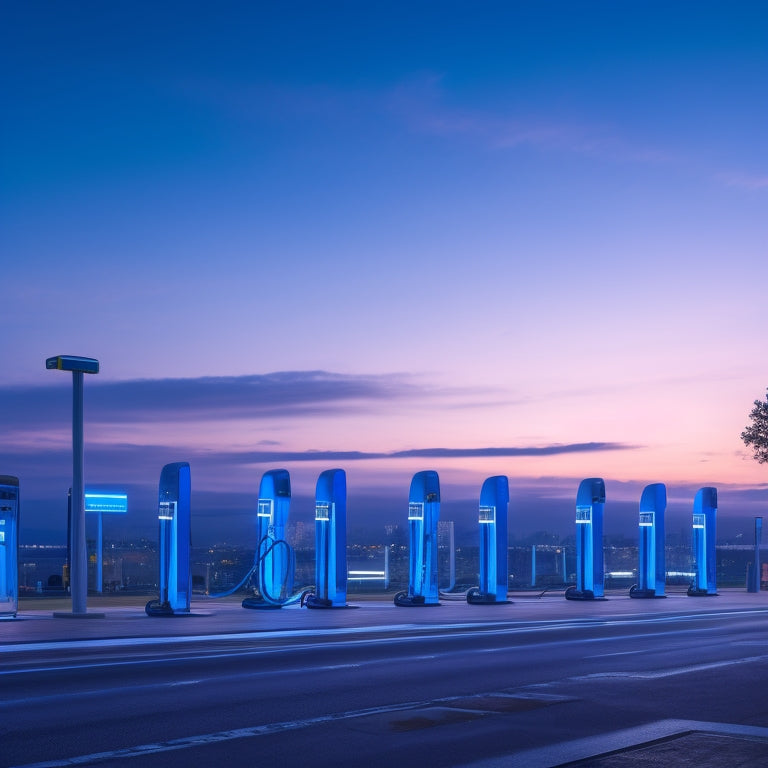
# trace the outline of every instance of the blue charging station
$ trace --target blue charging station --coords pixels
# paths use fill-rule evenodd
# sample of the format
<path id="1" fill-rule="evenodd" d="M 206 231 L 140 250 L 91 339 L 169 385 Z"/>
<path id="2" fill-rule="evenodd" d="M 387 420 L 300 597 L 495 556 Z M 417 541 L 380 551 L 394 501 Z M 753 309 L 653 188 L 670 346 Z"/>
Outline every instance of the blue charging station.
<path id="1" fill-rule="evenodd" d="M 585 600 L 604 599 L 603 517 L 605 498 L 605 486 L 602 478 L 590 478 L 582 481 L 577 492 L 576 507 L 576 585 L 568 588 L 565 593 L 566 600 Z"/>
<path id="2" fill-rule="evenodd" d="M 408 590 L 396 594 L 394 598 L 395 605 L 403 607 L 439 606 L 437 529 L 439 520 L 440 502 L 439 476 L 436 471 L 421 471 L 413 476 L 410 488 L 408 517 L 409 529 L 409 583 Z"/>
<path id="3" fill-rule="evenodd" d="M 479 550 L 479 564 L 480 570 L 479 587 L 470 589 L 467 593 L 467 602 L 471 604 L 507 604 L 508 580 L 508 530 L 507 523 L 509 496 L 509 485 L 507 476 L 495 476 L 485 479 L 481 489 L 478 518 L 480 539 Z"/>
<path id="4" fill-rule="evenodd" d="M 147 603 L 145 610 L 149 616 L 166 616 L 189 615 L 190 609 L 191 587 L 190 552 L 191 544 L 191 480 L 189 463 L 179 462 L 165 465 L 160 475 L 158 508 L 159 530 L 159 599 Z"/>
<path id="5" fill-rule="evenodd" d="M 695 573 L 694 580 L 687 591 L 689 596 L 717 596 L 716 577 L 716 532 L 717 490 L 713 487 L 703 487 L 695 495 L 692 526 L 693 542 L 693 552 L 695 563 Z"/>
<path id="6" fill-rule="evenodd" d="M 319 476 L 316 487 L 315 518 L 315 588 L 303 601 L 308 608 L 345 608 L 347 595 L 346 532 L 346 475 L 343 469 L 326 470 Z"/>
<path id="7" fill-rule="evenodd" d="M 258 596 L 247 598 L 242 601 L 242 607 L 252 609 L 277 609 L 292 601 L 291 595 L 293 588 L 295 569 L 294 553 L 284 537 L 290 509 L 291 493 L 290 475 L 286 469 L 275 469 L 263 474 L 260 484 L 257 511 L 257 529 L 256 572 L 258 576 Z"/>
<path id="8" fill-rule="evenodd" d="M 665 484 L 657 483 L 646 486 L 641 495 L 639 511 L 639 583 L 631 588 L 629 594 L 633 598 L 665 598 L 666 567 L 665 560 L 665 536 L 664 519 L 667 497 Z"/>
<path id="9" fill-rule="evenodd" d="M 18 610 L 18 538 L 20 505 L 19 500 L 19 481 L 16 476 L 0 475 L 0 619 L 11 619 L 16 617 Z"/>

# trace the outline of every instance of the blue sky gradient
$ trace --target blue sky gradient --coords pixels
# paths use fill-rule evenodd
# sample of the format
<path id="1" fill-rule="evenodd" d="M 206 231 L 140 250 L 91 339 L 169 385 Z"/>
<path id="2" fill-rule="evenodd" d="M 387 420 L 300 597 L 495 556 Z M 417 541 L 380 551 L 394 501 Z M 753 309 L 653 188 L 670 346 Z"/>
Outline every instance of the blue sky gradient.
<path id="1" fill-rule="evenodd" d="M 667 482 L 671 509 L 684 522 L 698 486 L 718 486 L 723 524 L 750 531 L 749 516 L 761 513 L 768 482 L 739 439 L 753 400 L 762 397 L 767 383 L 764 295 L 768 182 L 768 8 L 759 2 L 350 3 L 11 2 L 0 9 L 0 52 L 4 113 L 0 126 L 0 247 L 3 281 L 0 399 L 6 420 L 1 472 L 20 476 L 25 502 L 24 537 L 63 537 L 59 504 L 68 487 L 69 377 L 43 369 L 46 356 L 81 354 L 101 360 L 101 374 L 86 380 L 86 482 L 131 488 L 131 523 L 150 530 L 159 471 L 166 461 L 190 460 L 199 541 L 243 537 L 262 473 L 279 462 L 291 470 L 299 497 L 295 514 L 311 520 L 311 488 L 327 462 L 349 464 L 350 520 L 404 520 L 410 475 L 421 469 L 438 469 L 457 516 L 471 521 L 483 478 L 495 473 L 511 477 L 511 533 L 549 527 L 568 533 L 580 478 L 603 475 L 607 486 L 606 530 L 632 530 L 643 485 Z"/>

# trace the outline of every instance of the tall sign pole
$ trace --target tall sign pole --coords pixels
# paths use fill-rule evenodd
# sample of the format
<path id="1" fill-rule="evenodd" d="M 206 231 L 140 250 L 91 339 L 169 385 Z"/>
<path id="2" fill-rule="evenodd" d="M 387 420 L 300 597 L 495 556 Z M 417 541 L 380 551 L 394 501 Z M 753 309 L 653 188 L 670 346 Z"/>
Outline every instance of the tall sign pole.
<path id="1" fill-rule="evenodd" d="M 83 444 L 83 373 L 95 374 L 99 373 L 99 363 L 97 359 L 64 355 L 46 359 L 46 368 L 73 372 L 73 415 L 72 428 L 73 466 L 71 530 L 70 549 L 71 553 L 70 578 L 73 616 L 87 616 L 87 561 L 83 468 L 84 449 Z"/>

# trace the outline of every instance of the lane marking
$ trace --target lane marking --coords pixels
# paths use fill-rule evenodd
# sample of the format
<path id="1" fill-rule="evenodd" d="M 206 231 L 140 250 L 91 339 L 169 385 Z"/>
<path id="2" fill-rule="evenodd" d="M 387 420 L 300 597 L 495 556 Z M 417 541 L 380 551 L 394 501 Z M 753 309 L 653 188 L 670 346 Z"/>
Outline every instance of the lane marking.
<path id="1" fill-rule="evenodd" d="M 768 614 L 768 608 L 763 609 L 727 610 L 716 612 L 648 616 L 644 614 L 626 614 L 622 616 L 609 618 L 590 617 L 586 618 L 550 619 L 530 621 L 459 622 L 440 624 L 394 624 L 374 626 L 276 630 L 190 635 L 122 638 L 98 638 L 86 640 L 64 640 L 24 643 L 0 643 L 0 653 L 71 649 L 81 649 L 180 644 L 199 642 L 244 640 L 276 640 L 316 636 L 321 637 L 406 631 L 487 630 L 515 633 L 609 626 L 643 625 L 720 618 L 733 615 L 742 616 Z"/>
<path id="2" fill-rule="evenodd" d="M 106 659 L 102 661 L 85 661 L 75 663 L 29 667 L 20 664 L 17 669 L 0 669 L 0 677 L 37 673 L 46 673 L 87 669 L 110 668 L 163 664 L 190 661 L 201 661 L 249 656 L 253 657 L 283 654 L 287 652 L 311 652 L 317 650 L 327 650 L 332 647 L 332 642 L 302 644 L 298 646 L 284 646 L 245 648 L 226 650 L 215 650 L 179 655 L 159 655 L 126 660 Z M 354 640 L 340 638 L 333 644 L 346 647 L 419 643 L 425 641 L 446 641 L 454 639 L 477 639 L 479 635 L 475 631 L 453 632 L 449 635 L 437 634 L 417 634 L 398 637 L 367 638 Z M 513 647 L 518 651 L 531 647 L 539 648 L 566 645 L 614 642 L 622 640 L 647 639 L 649 634 L 643 633 L 541 642 L 530 645 L 518 645 Z M 482 632 L 482 637 L 555 631 L 561 627 L 542 627 L 538 628 L 507 628 Z M 681 637 L 680 629 L 654 633 L 654 638 L 670 635 Z M 489 652 L 509 652 L 508 646 L 485 650 Z M 698 629 L 685 630 L 688 634 L 708 631 Z M 445 656 L 454 653 L 449 651 L 439 654 Z M 436 658 L 432 656 L 419 658 Z"/>
<path id="3" fill-rule="evenodd" d="M 647 653 L 647 650 L 629 650 L 631 651 L 615 652 L 601 654 L 591 655 L 584 657 L 587 659 L 604 658 L 618 656 L 641 654 Z M 666 650 L 662 651 L 666 653 Z"/>
<path id="4" fill-rule="evenodd" d="M 262 678 L 288 675 L 293 674 L 305 674 L 307 670 L 306 665 L 291 669 L 268 670 L 207 677 L 199 677 L 195 679 L 170 682 L 164 680 L 154 683 L 95 689 L 89 689 L 78 691 L 64 691 L 59 693 L 10 699 L 0 701 L 0 712 L 4 709 L 13 709 L 20 706 L 41 704 L 64 700 L 83 699 L 92 700 L 97 697 L 104 697 L 111 698 L 117 695 L 122 696 L 128 693 L 139 693 L 143 691 L 163 691 L 173 687 L 219 683 L 231 680 L 241 681 L 247 678 Z M 328 672 L 360 668 L 363 664 L 355 663 L 346 663 L 313 667 L 313 673 Z M 383 659 L 380 663 L 386 663 Z"/>
<path id="5" fill-rule="evenodd" d="M 566 678 L 570 681 L 577 681 L 601 679 L 660 679 L 673 676 L 737 665 L 768 661 L 768 654 L 757 656 L 740 658 L 736 659 L 705 663 L 649 672 L 636 671 L 622 672 L 604 672 L 592 673 L 581 676 Z"/>
<path id="6" fill-rule="evenodd" d="M 142 756 L 230 741 L 236 739 L 249 738 L 308 728 L 318 725 L 396 712 L 417 710 L 429 707 L 438 707 L 452 702 L 476 698 L 497 697 L 529 699 L 538 697 L 529 693 L 518 694 L 500 691 L 466 696 L 456 696 L 424 701 L 417 701 L 366 708 L 296 720 L 273 723 L 191 736 L 95 753 L 14 766 L 11 768 L 65 768 L 69 766 L 80 766 L 107 760 L 111 760 Z M 548 702 L 571 700 L 570 697 L 550 696 L 545 695 L 541 699 Z M 484 710 L 470 710 L 475 714 Z"/>

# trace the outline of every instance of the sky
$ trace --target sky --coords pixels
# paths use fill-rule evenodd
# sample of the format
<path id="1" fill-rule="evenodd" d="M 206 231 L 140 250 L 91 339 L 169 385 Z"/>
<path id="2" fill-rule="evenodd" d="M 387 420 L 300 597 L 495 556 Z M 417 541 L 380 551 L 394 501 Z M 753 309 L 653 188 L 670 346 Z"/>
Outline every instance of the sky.
<path id="1" fill-rule="evenodd" d="M 0 4 L 0 247 L 1 473 L 20 477 L 23 544 L 65 541 L 66 493 L 72 479 L 70 374 L 45 369 L 45 358 L 62 353 L 98 358 L 100 374 L 85 377 L 85 483 L 129 493 L 129 514 L 105 524 L 105 536 L 156 535 L 157 484 L 163 464 L 187 460 L 191 465 L 193 544 L 255 543 L 255 511 L 261 474 L 281 466 L 292 473 L 292 519 L 312 522 L 315 482 L 323 469 L 347 470 L 349 528 L 375 539 L 386 522 L 407 525 L 408 488 L 413 473 L 429 468 L 440 472 L 442 517 L 473 531 L 481 483 L 491 475 L 510 479 L 510 534 L 573 533 L 576 489 L 583 477 L 605 478 L 605 533 L 635 535 L 640 494 L 648 483 L 667 483 L 667 530 L 687 530 L 697 488 L 718 488 L 720 536 L 751 538 L 752 518 L 766 511 L 768 473 L 739 439 L 755 399 L 764 399 L 768 381 L 764 286 L 768 224 L 768 6 L 760 2 L 284 2 L 8 2 Z"/>

